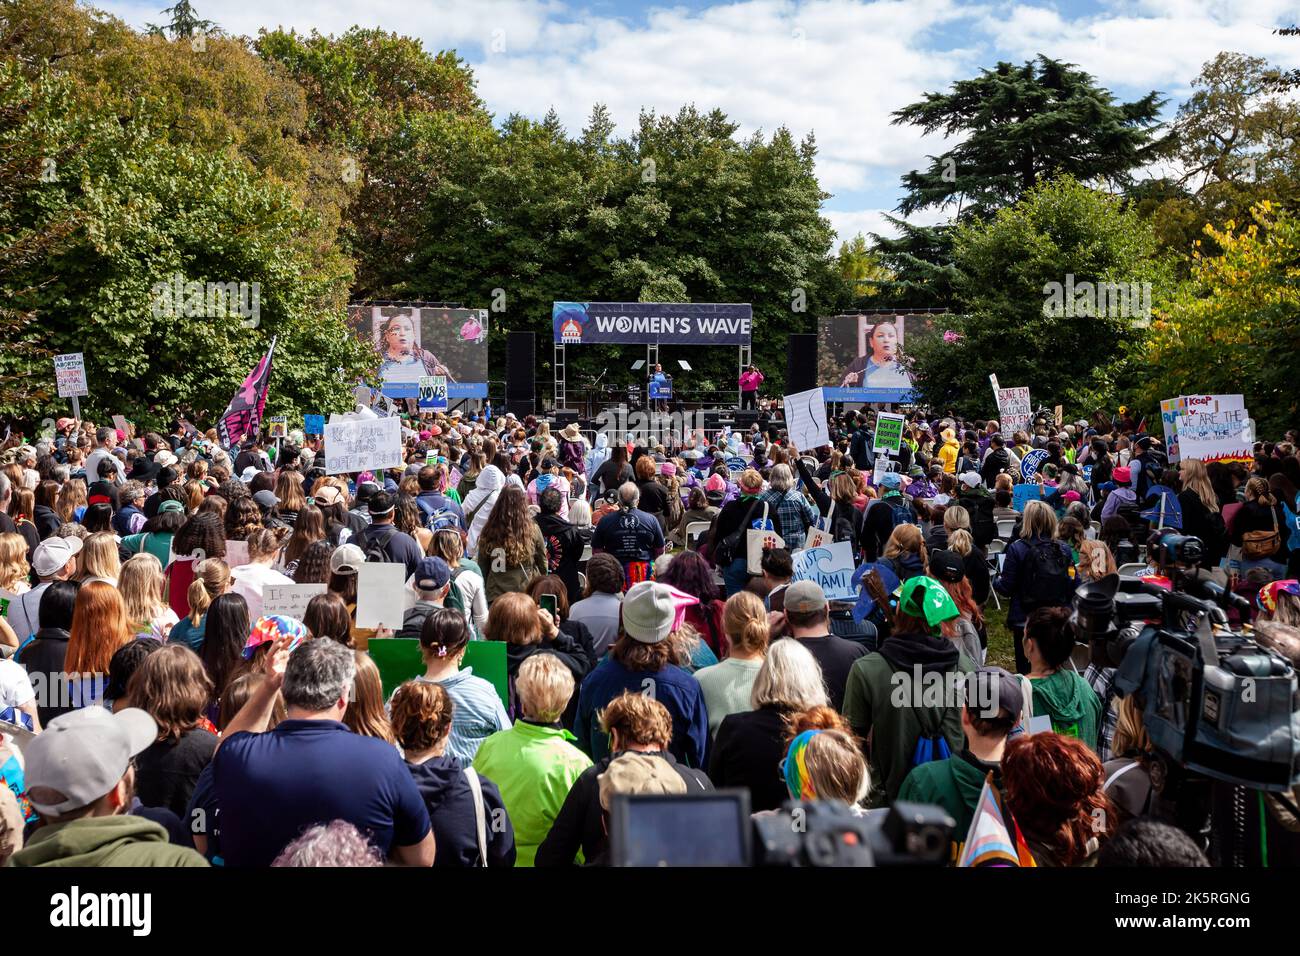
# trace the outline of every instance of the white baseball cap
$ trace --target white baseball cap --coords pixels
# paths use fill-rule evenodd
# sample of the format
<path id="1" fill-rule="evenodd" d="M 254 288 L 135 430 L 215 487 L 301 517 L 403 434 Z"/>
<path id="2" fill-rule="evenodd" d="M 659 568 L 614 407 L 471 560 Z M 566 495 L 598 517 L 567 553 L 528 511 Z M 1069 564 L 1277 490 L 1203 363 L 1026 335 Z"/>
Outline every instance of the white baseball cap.
<path id="1" fill-rule="evenodd" d="M 60 816 L 88 806 L 111 791 L 126 773 L 131 759 L 155 742 L 158 734 L 156 720 L 147 712 L 138 708 L 126 708 L 115 714 L 103 707 L 89 706 L 56 717 L 23 748 L 28 795 L 34 807 L 43 815 Z"/>
<path id="2" fill-rule="evenodd" d="M 82 550 L 83 545 L 81 539 L 74 537 L 61 537 L 53 536 L 41 542 L 33 552 L 32 566 L 38 577 L 49 577 L 57 573 Z"/>

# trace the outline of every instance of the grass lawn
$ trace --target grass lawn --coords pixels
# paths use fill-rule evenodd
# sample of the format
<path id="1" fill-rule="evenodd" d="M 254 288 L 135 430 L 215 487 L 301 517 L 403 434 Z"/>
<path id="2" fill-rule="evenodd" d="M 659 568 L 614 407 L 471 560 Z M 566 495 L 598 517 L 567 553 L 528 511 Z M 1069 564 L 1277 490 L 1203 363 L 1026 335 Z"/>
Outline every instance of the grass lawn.
<path id="1" fill-rule="evenodd" d="M 998 608 L 991 599 L 984 608 L 988 642 L 987 659 L 988 664 L 1002 667 L 1011 673 L 1015 673 L 1015 662 L 1012 636 L 1006 624 L 1008 601 L 1004 600 L 1002 610 Z"/>

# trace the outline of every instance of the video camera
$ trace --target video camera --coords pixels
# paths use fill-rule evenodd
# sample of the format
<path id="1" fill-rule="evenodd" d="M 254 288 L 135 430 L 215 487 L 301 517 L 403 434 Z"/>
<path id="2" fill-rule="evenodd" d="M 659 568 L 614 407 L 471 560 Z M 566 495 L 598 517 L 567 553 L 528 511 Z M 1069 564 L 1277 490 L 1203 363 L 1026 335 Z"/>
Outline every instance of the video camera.
<path id="1" fill-rule="evenodd" d="M 946 864 L 949 860 L 954 821 L 941 807 L 901 802 L 886 810 L 871 810 L 860 816 L 841 801 L 787 801 L 780 810 L 751 817 L 749 790 L 739 789 L 687 795 L 615 795 L 610 806 L 610 863 L 614 866 L 648 867 L 675 866 L 857 867 Z"/>
<path id="2" fill-rule="evenodd" d="M 1197 570 L 1204 544 L 1196 537 L 1167 533 L 1154 536 L 1149 547 L 1154 563 L 1169 573 L 1172 590 L 1133 577 L 1113 575 L 1080 586 L 1075 594 L 1071 622 L 1078 639 L 1088 644 L 1093 665 L 1117 668 L 1114 686 L 1121 696 L 1136 694 L 1143 705 L 1143 722 L 1154 747 L 1173 764 L 1215 780 L 1259 790 L 1285 792 L 1300 782 L 1300 707 L 1296 673 L 1289 661 L 1256 641 L 1251 633 L 1232 630 L 1227 612 L 1232 606 L 1249 612 L 1248 602 Z"/>

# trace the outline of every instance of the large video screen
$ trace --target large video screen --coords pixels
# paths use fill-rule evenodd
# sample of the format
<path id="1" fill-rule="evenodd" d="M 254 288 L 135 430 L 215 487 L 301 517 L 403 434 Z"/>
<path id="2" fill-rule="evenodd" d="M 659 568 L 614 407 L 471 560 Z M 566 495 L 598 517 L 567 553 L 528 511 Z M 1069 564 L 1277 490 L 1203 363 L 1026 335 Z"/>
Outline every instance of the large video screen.
<path id="1" fill-rule="evenodd" d="M 488 377 L 488 310 L 422 306 L 418 304 L 349 305 L 349 320 L 359 335 L 371 341 L 376 351 L 383 394 L 392 399 L 418 398 L 420 378 L 446 375 L 449 399 L 486 398 Z"/>
<path id="2" fill-rule="evenodd" d="M 846 314 L 820 318 L 818 333 L 818 380 L 828 401 L 895 403 L 912 402 L 913 373 L 907 347 L 909 342 L 938 333 L 937 317 L 928 315 Z"/>

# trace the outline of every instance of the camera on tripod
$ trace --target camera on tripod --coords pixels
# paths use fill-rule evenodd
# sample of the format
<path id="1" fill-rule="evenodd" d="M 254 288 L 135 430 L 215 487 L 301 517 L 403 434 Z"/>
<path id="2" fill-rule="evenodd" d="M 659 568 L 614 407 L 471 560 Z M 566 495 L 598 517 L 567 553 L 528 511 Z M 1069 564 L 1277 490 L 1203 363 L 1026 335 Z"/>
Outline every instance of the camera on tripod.
<path id="1" fill-rule="evenodd" d="M 748 789 L 684 795 L 615 795 L 610 806 L 610 864 L 639 867 L 683 866 L 854 867 L 917 865 L 942 865 L 949 860 L 954 821 L 940 806 L 900 802 L 886 810 L 858 812 L 839 800 L 787 801 L 780 810 L 751 816 Z"/>
<path id="2" fill-rule="evenodd" d="M 1300 783 L 1300 708 L 1296 674 L 1289 661 L 1255 641 L 1252 634 L 1231 629 L 1227 612 L 1229 606 L 1248 607 L 1246 600 L 1210 580 L 1196 569 L 1205 549 L 1199 538 L 1164 532 L 1149 545 L 1152 562 L 1169 573 L 1172 590 L 1134 578 L 1111 575 L 1077 589 L 1071 621 L 1078 639 L 1088 644 L 1094 665 L 1117 668 L 1114 685 L 1121 697 L 1136 693 L 1143 704 L 1143 722 L 1154 747 L 1170 762 L 1211 779 L 1267 791 L 1283 792 Z M 1195 589 L 1206 597 L 1196 597 L 1187 590 Z"/>

